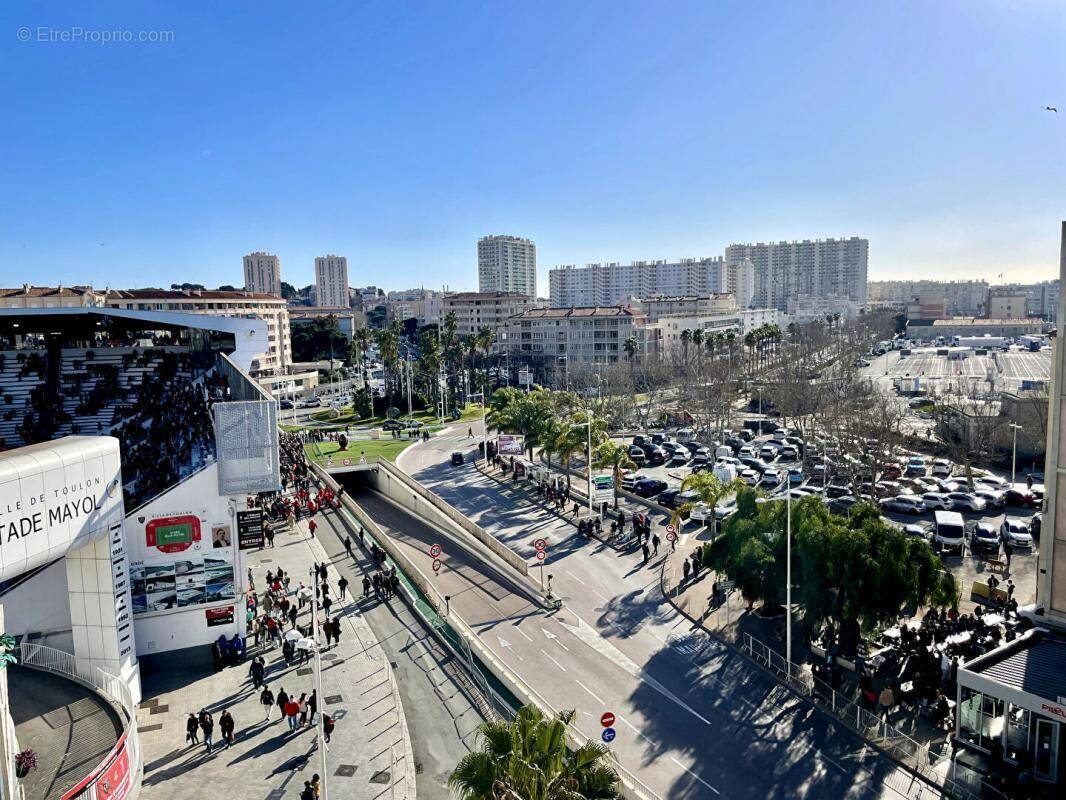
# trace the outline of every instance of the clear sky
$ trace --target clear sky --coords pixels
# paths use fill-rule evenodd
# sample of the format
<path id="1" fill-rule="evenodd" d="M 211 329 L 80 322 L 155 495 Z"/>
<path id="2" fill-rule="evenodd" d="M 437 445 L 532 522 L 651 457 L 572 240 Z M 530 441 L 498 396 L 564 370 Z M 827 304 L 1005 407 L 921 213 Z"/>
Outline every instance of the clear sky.
<path id="1" fill-rule="evenodd" d="M 241 2 L 5 3 L 0 11 L 0 192 L 0 285 L 92 282 L 96 286 L 242 283 L 241 255 L 261 249 L 280 255 L 284 279 L 299 286 L 312 281 L 314 255 L 346 254 L 352 285 L 476 287 L 476 238 L 491 232 L 527 236 L 537 241 L 541 286 L 554 264 L 720 254 L 732 242 L 859 235 L 870 239 L 870 279 L 901 277 L 1044 279 L 1057 275 L 1059 221 L 1066 217 L 1066 4 L 1058 0 L 922 0 L 918 2 L 623 2 Z M 134 42 L 63 42 L 82 30 L 128 32 Z M 160 31 L 170 42 L 137 42 Z"/>

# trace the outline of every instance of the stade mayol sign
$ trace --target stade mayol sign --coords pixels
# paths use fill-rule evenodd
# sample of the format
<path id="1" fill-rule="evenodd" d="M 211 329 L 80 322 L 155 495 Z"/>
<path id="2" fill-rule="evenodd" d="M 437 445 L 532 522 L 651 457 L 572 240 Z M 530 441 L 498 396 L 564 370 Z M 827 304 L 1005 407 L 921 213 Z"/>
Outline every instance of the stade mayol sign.
<path id="1" fill-rule="evenodd" d="M 5 515 L 0 526 L 0 545 L 11 540 L 43 533 L 46 528 L 65 523 L 77 522 L 102 509 L 97 496 L 104 491 L 106 484 L 101 476 L 91 478 L 18 499 L 6 501 L 2 509 Z"/>

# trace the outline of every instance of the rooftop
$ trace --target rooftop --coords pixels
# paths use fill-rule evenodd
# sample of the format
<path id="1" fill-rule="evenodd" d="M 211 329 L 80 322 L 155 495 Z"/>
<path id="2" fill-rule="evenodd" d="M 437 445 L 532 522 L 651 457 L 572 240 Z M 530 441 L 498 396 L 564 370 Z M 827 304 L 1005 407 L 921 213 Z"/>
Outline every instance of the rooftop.
<path id="1" fill-rule="evenodd" d="M 507 299 L 533 301 L 531 296 L 518 293 L 508 292 L 461 292 L 442 299 L 446 302 L 465 302 L 482 300 Z"/>
<path id="2" fill-rule="evenodd" d="M 1013 319 L 970 317 L 951 317 L 947 318 L 931 320 L 934 327 L 939 326 L 965 325 L 982 326 L 1013 325 L 1022 324 L 1042 324 L 1043 320 L 1039 318 L 1025 318 Z"/>
<path id="3" fill-rule="evenodd" d="M 0 298 L 4 298 L 24 296 L 29 297 L 71 297 L 82 296 L 86 294 L 103 294 L 89 286 L 82 286 L 66 287 L 61 285 L 56 287 L 32 286 L 25 284 L 19 288 L 0 288 Z"/>
<path id="4" fill-rule="evenodd" d="M 275 295 L 238 290 L 230 291 L 206 290 L 170 290 L 151 288 L 139 289 L 119 290 L 115 289 L 107 291 L 108 299 L 155 300 L 251 300 L 272 301 L 284 303 L 283 299 Z"/>
<path id="5" fill-rule="evenodd" d="M 1035 629 L 1030 633 L 1021 637 L 967 663 L 964 668 L 968 672 L 986 677 L 1008 687 L 1035 695 L 1054 703 L 1061 703 L 1066 694 L 1066 640 L 1057 637 L 1042 629 Z"/>

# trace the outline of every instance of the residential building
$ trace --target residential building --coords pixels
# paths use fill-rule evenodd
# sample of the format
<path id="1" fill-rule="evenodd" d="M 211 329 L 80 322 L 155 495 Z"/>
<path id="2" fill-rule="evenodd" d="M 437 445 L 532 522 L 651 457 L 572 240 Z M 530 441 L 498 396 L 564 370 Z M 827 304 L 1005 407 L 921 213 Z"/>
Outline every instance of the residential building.
<path id="1" fill-rule="evenodd" d="M 866 303 L 869 240 L 856 237 L 846 239 L 811 240 L 749 244 L 733 244 L 726 248 L 725 261 L 730 267 L 749 260 L 754 267 L 754 287 L 752 304 L 758 307 L 772 307 L 787 311 L 789 300 L 804 295 L 819 297 L 839 295 L 859 304 Z"/>
<path id="2" fill-rule="evenodd" d="M 753 302 L 755 289 L 755 271 L 753 263 L 748 258 L 743 258 L 726 268 L 726 291 L 734 295 L 737 306 L 742 309 L 751 307 Z"/>
<path id="3" fill-rule="evenodd" d="M 317 320 L 333 317 L 337 320 L 338 328 L 349 340 L 353 338 L 355 330 L 365 324 L 365 315 L 352 309 L 350 306 L 326 307 L 300 306 L 302 307 L 290 307 L 288 311 L 290 325 L 294 328 L 300 325 L 305 325 Z"/>
<path id="4" fill-rule="evenodd" d="M 704 317 L 731 313 L 738 310 L 734 295 L 727 293 L 700 296 L 686 296 L 676 297 L 658 296 L 635 300 L 632 305 L 641 309 L 646 314 L 648 323 L 653 323 L 665 316 L 682 316 Z"/>
<path id="5" fill-rule="evenodd" d="M 1029 298 L 1026 293 L 1009 293 L 1001 291 L 990 291 L 987 308 L 989 317 L 999 319 L 1020 319 L 1026 317 L 1029 304 Z"/>
<path id="6" fill-rule="evenodd" d="M 281 288 L 281 270 L 278 256 L 257 251 L 243 257 L 244 289 L 249 292 L 274 295 L 280 297 L 282 293 Z"/>
<path id="7" fill-rule="evenodd" d="M 497 336 L 497 350 L 506 355 L 508 367 L 513 371 L 530 368 L 546 380 L 560 382 L 560 377 L 580 365 L 605 365 L 627 359 L 626 342 L 632 338 L 636 343 L 636 358 L 644 352 L 644 325 L 647 319 L 643 312 L 631 306 L 577 308 L 532 308 L 509 318 Z"/>
<path id="8" fill-rule="evenodd" d="M 1030 284 L 1013 283 L 993 286 L 988 288 L 988 316 L 1003 316 L 998 313 L 993 313 L 992 304 L 995 303 L 1000 311 L 1005 310 L 1001 297 L 1024 297 L 1025 305 L 1021 312 L 1017 312 L 1017 299 L 1010 305 L 1010 309 L 1020 316 L 1039 317 L 1049 321 L 1057 321 L 1059 300 L 1060 283 L 1057 279 Z"/>
<path id="9" fill-rule="evenodd" d="M 348 269 L 346 257 L 331 254 L 315 258 L 315 284 L 316 288 L 315 305 L 329 307 L 350 306 L 348 279 Z"/>
<path id="10" fill-rule="evenodd" d="M 859 305 L 848 298 L 838 295 L 831 295 L 824 297 L 818 297 L 807 295 L 801 295 L 788 301 L 788 314 L 792 323 L 803 325 L 816 321 L 824 323 L 829 317 L 842 321 L 854 320 L 858 315 Z"/>
<path id="11" fill-rule="evenodd" d="M 472 336 L 478 334 L 482 328 L 489 328 L 497 332 L 497 339 L 504 323 L 510 318 L 535 306 L 534 298 L 528 295 L 504 292 L 461 292 L 442 298 L 440 313 L 442 321 L 450 314 L 455 314 L 457 331 L 460 336 Z"/>
<path id="12" fill-rule="evenodd" d="M 704 342 L 717 333 L 727 334 L 732 330 L 738 338 L 742 335 L 742 321 L 738 309 L 731 314 L 679 314 L 665 315 L 654 321 L 650 320 L 644 326 L 644 349 L 646 357 L 655 358 L 669 358 L 694 346 L 690 338 L 684 335 L 684 331 L 694 332 L 699 329 Z"/>
<path id="13" fill-rule="evenodd" d="M 380 306 L 385 304 L 386 298 L 384 291 L 375 286 L 368 286 L 351 290 L 352 304 L 361 307 L 364 312 L 368 312 Z"/>
<path id="14" fill-rule="evenodd" d="M 241 291 L 134 289 L 130 290 L 108 290 L 105 305 L 111 308 L 135 310 L 192 313 L 224 317 L 258 317 L 267 323 L 268 351 L 257 356 L 250 364 L 253 377 L 279 374 L 285 371 L 291 361 L 289 314 L 286 302 L 279 296 Z"/>
<path id="15" fill-rule="evenodd" d="M 989 287 L 987 281 L 979 280 L 945 281 L 929 280 L 893 280 L 869 282 L 867 302 L 871 308 L 897 308 L 899 303 L 906 304 L 919 295 L 931 296 L 942 293 L 946 307 L 944 313 L 951 316 L 980 316 L 985 314 Z"/>
<path id="16" fill-rule="evenodd" d="M 421 289 L 389 292 L 387 296 L 388 319 L 406 320 L 414 317 L 420 326 L 439 324 L 443 299 L 451 293 Z"/>
<path id="17" fill-rule="evenodd" d="M 730 278 L 724 258 L 720 256 L 707 258 L 688 258 L 675 261 L 635 261 L 625 265 L 617 262 L 588 264 L 583 267 L 564 265 L 553 268 L 549 273 L 550 305 L 554 308 L 608 306 L 628 303 L 634 298 L 642 299 L 658 296 L 705 296 L 716 293 L 734 293 L 747 285 L 746 276 Z M 745 268 L 741 263 L 739 269 L 742 273 Z"/>
<path id="18" fill-rule="evenodd" d="M 939 319 L 946 319 L 949 315 L 947 298 L 943 289 L 932 288 L 921 290 L 907 301 L 905 308 L 908 319 L 916 322 Z"/>
<path id="19" fill-rule="evenodd" d="M 756 308 L 740 310 L 737 315 L 740 319 L 742 335 L 766 325 L 776 325 L 782 329 L 787 327 L 788 319 L 785 313 L 775 308 Z"/>
<path id="20" fill-rule="evenodd" d="M 62 285 L 55 287 L 43 287 L 24 284 L 18 288 L 0 288 L 0 308 L 49 308 L 98 307 L 104 305 L 105 292 L 94 290 L 91 286 L 66 287 Z"/>
<path id="21" fill-rule="evenodd" d="M 479 292 L 504 292 L 536 297 L 537 292 L 536 279 L 536 245 L 532 240 L 508 235 L 493 235 L 480 238 L 477 245 Z"/>

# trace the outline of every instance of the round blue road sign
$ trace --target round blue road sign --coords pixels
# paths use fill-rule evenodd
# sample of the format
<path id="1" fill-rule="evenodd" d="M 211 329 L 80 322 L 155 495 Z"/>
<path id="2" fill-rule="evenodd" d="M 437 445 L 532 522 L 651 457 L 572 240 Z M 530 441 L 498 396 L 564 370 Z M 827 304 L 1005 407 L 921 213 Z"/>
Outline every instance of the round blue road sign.
<path id="1" fill-rule="evenodd" d="M 602 732 L 602 738 L 604 742 L 608 743 L 614 740 L 616 736 L 616 730 L 610 727 L 606 727 Z"/>

